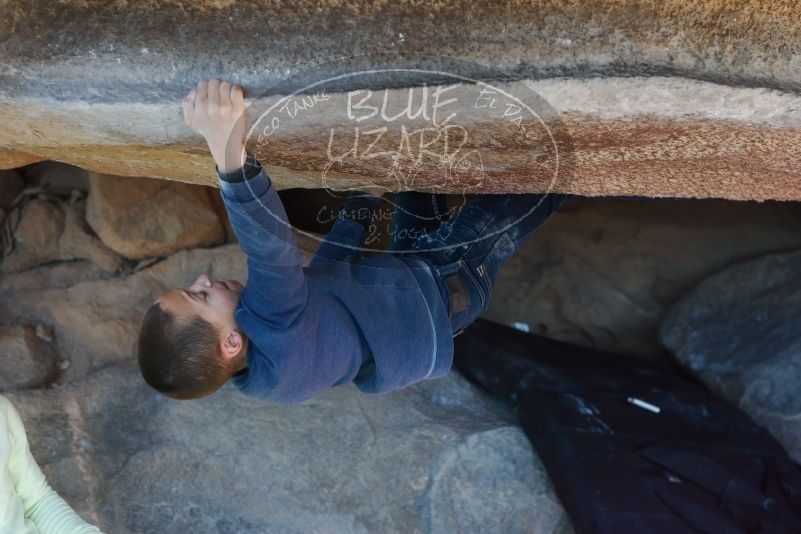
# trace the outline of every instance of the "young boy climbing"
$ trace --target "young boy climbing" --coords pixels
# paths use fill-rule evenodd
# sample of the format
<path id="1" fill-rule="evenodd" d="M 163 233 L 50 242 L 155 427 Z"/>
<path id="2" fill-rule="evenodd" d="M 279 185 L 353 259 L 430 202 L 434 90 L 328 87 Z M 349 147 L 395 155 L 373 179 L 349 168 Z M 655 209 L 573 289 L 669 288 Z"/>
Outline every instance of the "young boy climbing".
<path id="1" fill-rule="evenodd" d="M 393 220 L 393 236 L 408 225 L 424 226 L 421 238 L 396 240 L 390 252 L 364 257 L 359 253 L 367 230 L 358 219 L 340 217 L 306 269 L 281 202 L 261 163 L 245 151 L 245 105 L 241 87 L 215 79 L 200 82 L 183 101 L 185 122 L 205 137 L 216 166 L 222 196 L 239 243 L 247 258 L 248 278 L 246 287 L 235 281 L 214 280 L 202 273 L 189 288 L 172 290 L 161 296 L 146 313 L 139 336 L 139 364 L 144 379 L 155 389 L 173 398 L 190 399 L 210 395 L 230 379 L 245 394 L 275 402 L 300 402 L 328 388 L 353 381 L 363 393 L 383 393 L 446 374 L 452 366 L 453 339 L 487 307 L 498 271 L 525 239 L 559 207 L 565 195 L 481 195 L 443 224 L 444 198 L 440 195 L 400 194 Z M 369 194 L 353 194 L 343 213 L 357 213 L 361 207 L 375 208 L 380 198 Z"/>

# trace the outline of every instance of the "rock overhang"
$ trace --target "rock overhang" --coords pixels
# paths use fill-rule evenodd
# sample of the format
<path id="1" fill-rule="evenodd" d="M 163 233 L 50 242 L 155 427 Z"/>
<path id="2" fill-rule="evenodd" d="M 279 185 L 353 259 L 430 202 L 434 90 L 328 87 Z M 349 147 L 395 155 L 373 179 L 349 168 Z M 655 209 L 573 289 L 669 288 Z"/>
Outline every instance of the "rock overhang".
<path id="1" fill-rule="evenodd" d="M 125 7 L 90 1 L 63 3 L 57 12 L 46 2 L 9 2 L 0 7 L 11 21 L 0 40 L 0 107 L 6 123 L 0 126 L 0 164 L 9 167 L 29 158 L 51 158 L 102 172 L 213 184 L 215 180 L 203 142 L 182 123 L 178 101 L 199 78 L 217 76 L 241 83 L 259 108 L 317 80 L 358 70 L 402 67 L 394 76 L 384 76 L 374 90 L 390 87 L 399 96 L 431 79 L 424 72 L 441 69 L 496 86 L 539 95 L 551 106 L 570 142 L 570 176 L 553 183 L 533 178 L 497 141 L 506 139 L 497 121 L 479 117 L 471 126 L 489 134 L 478 141 L 493 170 L 477 191 L 508 192 L 559 190 L 588 196 L 625 195 L 791 200 L 801 198 L 801 98 L 798 94 L 801 73 L 800 6 L 776 0 L 735 6 L 718 0 L 695 3 L 633 1 L 571 5 L 555 2 L 505 2 L 493 5 L 457 1 L 434 3 L 348 1 L 335 3 L 267 1 L 242 2 L 128 2 Z M 319 113 L 275 138 L 270 152 L 251 147 L 268 162 L 268 170 L 279 187 L 318 187 L 326 164 L 323 135 L 335 117 Z M 332 173 L 326 185 L 343 190 L 368 180 L 393 188 L 378 167 L 361 162 Z M 371 87 L 364 79 L 346 75 L 334 89 L 353 91 Z M 456 188 L 424 178 L 414 188 L 458 192 Z"/>

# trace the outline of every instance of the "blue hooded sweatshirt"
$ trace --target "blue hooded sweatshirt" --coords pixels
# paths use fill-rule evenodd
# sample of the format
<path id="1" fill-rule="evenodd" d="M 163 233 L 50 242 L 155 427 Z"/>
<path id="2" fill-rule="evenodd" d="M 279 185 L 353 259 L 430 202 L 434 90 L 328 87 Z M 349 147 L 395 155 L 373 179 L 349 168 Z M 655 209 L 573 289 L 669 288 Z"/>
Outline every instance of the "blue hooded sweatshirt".
<path id="1" fill-rule="evenodd" d="M 427 263 L 415 258 L 380 254 L 365 258 L 359 252 L 366 233 L 361 223 L 346 218 L 338 219 L 308 267 L 302 267 L 303 256 L 298 248 L 281 201 L 259 161 L 249 154 L 243 170 L 223 175 L 217 168 L 222 197 L 241 248 L 247 257 L 248 279 L 235 313 L 236 321 L 248 339 L 247 368 L 232 377 L 235 385 L 245 394 L 269 401 L 283 403 L 301 402 L 328 388 L 352 381 L 364 393 L 385 393 L 423 380 L 443 376 L 450 370 L 453 356 L 452 330 L 441 288 Z"/>

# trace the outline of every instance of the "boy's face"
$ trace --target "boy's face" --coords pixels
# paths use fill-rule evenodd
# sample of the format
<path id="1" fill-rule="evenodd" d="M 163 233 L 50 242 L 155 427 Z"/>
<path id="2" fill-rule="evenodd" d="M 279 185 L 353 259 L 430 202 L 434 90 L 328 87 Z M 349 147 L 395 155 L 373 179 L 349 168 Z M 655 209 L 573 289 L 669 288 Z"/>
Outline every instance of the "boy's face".
<path id="1" fill-rule="evenodd" d="M 214 326 L 222 336 L 238 329 L 235 318 L 235 311 L 238 305 L 240 296 L 244 288 L 242 284 L 234 280 L 213 280 L 206 274 L 200 274 L 192 285 L 185 289 L 178 288 L 170 291 L 161 296 L 156 302 L 164 309 L 179 317 L 184 317 L 188 319 L 196 314 Z"/>

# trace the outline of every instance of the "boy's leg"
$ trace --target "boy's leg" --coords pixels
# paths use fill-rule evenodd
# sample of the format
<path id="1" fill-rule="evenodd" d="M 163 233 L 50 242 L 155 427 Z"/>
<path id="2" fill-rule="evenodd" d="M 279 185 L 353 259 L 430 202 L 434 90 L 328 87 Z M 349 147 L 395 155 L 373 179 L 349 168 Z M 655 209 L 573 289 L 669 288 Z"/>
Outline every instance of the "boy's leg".
<path id="1" fill-rule="evenodd" d="M 446 284 L 450 293 L 450 312 L 454 333 L 458 333 L 475 320 L 488 305 L 492 289 L 502 264 L 509 259 L 519 247 L 566 199 L 568 195 L 546 194 L 527 194 L 523 195 L 482 195 L 463 209 L 450 225 L 420 239 L 415 245 L 421 259 L 427 261 Z"/>
<path id="2" fill-rule="evenodd" d="M 411 250 L 416 240 L 420 237 L 432 233 L 448 218 L 449 214 L 446 202 L 446 196 L 442 194 L 433 194 L 410 191 L 397 193 L 390 232 L 389 250 L 394 251 Z"/>

